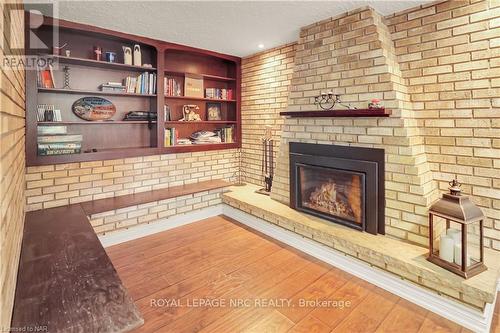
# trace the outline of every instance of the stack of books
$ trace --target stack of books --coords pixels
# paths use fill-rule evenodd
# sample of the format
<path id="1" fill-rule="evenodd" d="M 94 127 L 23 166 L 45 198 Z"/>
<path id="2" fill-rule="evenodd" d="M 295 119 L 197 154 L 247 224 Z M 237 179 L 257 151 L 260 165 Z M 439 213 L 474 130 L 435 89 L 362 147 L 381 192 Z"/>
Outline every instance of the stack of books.
<path id="1" fill-rule="evenodd" d="M 233 134 L 234 130 L 234 126 L 227 126 L 216 130 L 215 131 L 221 139 L 222 142 L 227 143 L 234 143 Z"/>
<path id="2" fill-rule="evenodd" d="M 157 77 L 156 73 L 151 73 L 145 72 L 136 77 L 132 77 L 130 76 L 125 78 L 123 84 L 126 93 L 147 94 L 156 94 Z"/>
<path id="3" fill-rule="evenodd" d="M 67 126 L 38 126 L 37 131 L 38 135 L 37 140 L 38 156 L 44 156 L 73 154 L 81 153 L 81 148 L 83 137 L 79 134 L 67 134 Z"/>
<path id="4" fill-rule="evenodd" d="M 181 84 L 178 82 L 173 78 L 164 77 L 164 95 L 167 96 L 181 96 Z"/>
<path id="5" fill-rule="evenodd" d="M 55 106 L 51 104 L 38 104 L 37 107 L 37 121 L 42 122 L 55 122 L 62 121 L 61 113 L 59 109 L 55 109 Z"/>
<path id="6" fill-rule="evenodd" d="M 206 88 L 205 91 L 205 96 L 206 98 L 215 99 L 229 100 L 233 100 L 233 90 L 231 89 L 217 88 Z"/>
<path id="7" fill-rule="evenodd" d="M 218 134 L 217 132 L 202 130 L 203 131 L 198 131 L 194 132 L 191 136 L 191 140 L 192 140 L 194 144 L 204 144 L 221 143 L 221 138 Z"/>
<path id="8" fill-rule="evenodd" d="M 101 91 L 114 92 L 126 92 L 126 86 L 118 82 L 108 82 L 106 83 L 101 85 L 100 87 Z"/>

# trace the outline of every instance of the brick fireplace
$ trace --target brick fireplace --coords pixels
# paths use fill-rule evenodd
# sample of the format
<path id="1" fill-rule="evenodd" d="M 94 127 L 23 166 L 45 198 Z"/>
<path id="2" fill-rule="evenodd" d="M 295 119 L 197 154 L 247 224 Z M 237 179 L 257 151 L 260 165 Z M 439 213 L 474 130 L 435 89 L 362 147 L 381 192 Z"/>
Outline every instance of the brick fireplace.
<path id="1" fill-rule="evenodd" d="M 329 221 L 374 234 L 385 234 L 384 213 L 384 151 L 380 149 L 351 147 L 303 143 L 290 143 L 290 207 L 325 219 Z"/>

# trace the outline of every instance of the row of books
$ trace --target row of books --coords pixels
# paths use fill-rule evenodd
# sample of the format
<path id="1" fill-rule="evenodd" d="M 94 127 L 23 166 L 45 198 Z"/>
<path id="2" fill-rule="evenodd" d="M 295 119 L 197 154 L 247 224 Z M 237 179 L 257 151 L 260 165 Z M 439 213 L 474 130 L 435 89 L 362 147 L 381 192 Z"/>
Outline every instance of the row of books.
<path id="1" fill-rule="evenodd" d="M 62 121 L 61 111 L 59 109 L 55 109 L 55 106 L 51 104 L 38 104 L 37 107 L 37 121 L 42 122 L 57 122 Z"/>
<path id="2" fill-rule="evenodd" d="M 47 67 L 43 68 L 38 67 L 37 70 L 37 87 L 42 88 L 55 88 L 55 83 L 54 78 L 53 69 L 52 65 L 49 64 Z"/>
<path id="3" fill-rule="evenodd" d="M 234 141 L 233 136 L 234 130 L 234 126 L 226 126 L 215 130 L 216 134 L 220 137 L 222 142 L 227 143 L 233 143 Z"/>
<path id="4" fill-rule="evenodd" d="M 124 90 L 126 93 L 149 94 L 156 94 L 157 77 L 156 73 L 151 73 L 145 72 L 136 77 L 130 76 L 125 78 L 123 84 Z"/>
<path id="5" fill-rule="evenodd" d="M 166 128 L 164 134 L 164 146 L 166 147 L 173 146 L 177 145 L 178 141 L 178 130 L 175 128 Z"/>
<path id="6" fill-rule="evenodd" d="M 61 155 L 81 153 L 81 149 L 83 138 L 82 134 L 67 134 L 67 126 L 37 126 L 37 147 L 38 155 L 42 156 Z"/>
<path id="7" fill-rule="evenodd" d="M 234 98 L 232 89 L 218 88 L 206 88 L 205 91 L 205 97 L 207 98 L 216 99 L 229 100 L 233 100 Z"/>
<path id="8" fill-rule="evenodd" d="M 164 95 L 167 96 L 180 96 L 182 95 L 181 88 L 181 83 L 176 80 L 177 79 L 165 77 L 164 80 Z"/>

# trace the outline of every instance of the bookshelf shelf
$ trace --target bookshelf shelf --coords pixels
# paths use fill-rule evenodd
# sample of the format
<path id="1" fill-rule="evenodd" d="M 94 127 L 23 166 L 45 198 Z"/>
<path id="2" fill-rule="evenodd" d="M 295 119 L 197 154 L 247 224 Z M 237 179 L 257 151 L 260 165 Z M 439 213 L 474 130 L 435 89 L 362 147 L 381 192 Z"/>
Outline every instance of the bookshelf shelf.
<path id="1" fill-rule="evenodd" d="M 99 61 L 91 59 L 80 58 L 76 57 L 69 57 L 58 55 L 46 54 L 40 56 L 45 57 L 51 57 L 57 60 L 59 63 L 85 66 L 101 68 L 112 69 L 124 71 L 149 72 L 153 72 L 157 70 L 157 68 L 138 66 L 128 65 L 120 63 L 112 63 L 104 61 Z"/>
<path id="2" fill-rule="evenodd" d="M 238 148 L 240 144 L 236 143 L 213 143 L 211 144 L 201 144 L 181 145 L 164 147 L 162 150 L 164 152 L 173 153 L 190 152 L 204 150 L 204 151 L 209 150 L 227 149 Z"/>
<path id="3" fill-rule="evenodd" d="M 241 146 L 241 119 L 240 110 L 241 58 L 129 34 L 63 20 L 56 21 L 45 16 L 43 24 L 35 30 L 45 44 L 52 48 L 51 36 L 54 25 L 58 24 L 59 38 L 71 46 L 71 56 L 43 54 L 39 57 L 52 57 L 59 66 L 54 66 L 50 73 L 51 81 L 61 84 L 65 79 L 63 69 L 67 65 L 70 69 L 72 89 L 52 88 L 41 88 L 37 86 L 38 72 L 26 70 L 26 108 L 33 111 L 26 114 L 26 154 L 28 166 L 79 162 L 173 153 L 194 152 L 237 148 Z M 44 135 L 78 135 L 82 138 L 80 154 L 38 156 L 38 132 L 41 126 L 66 126 L 66 128 L 47 128 Z M 77 98 L 88 96 L 108 96 L 115 107 L 114 121 L 87 121 L 80 119 L 70 110 Z M 208 89 L 232 90 L 231 100 L 177 96 L 164 96 L 166 81 L 172 76 L 176 79 L 181 96 L 189 84 L 186 79 L 190 75 L 201 75 L 204 96 Z M 143 94 L 96 90 L 100 85 L 107 82 L 120 82 L 125 78 L 138 76 L 145 72 L 156 75 L 156 94 Z M 177 136 L 173 139 L 189 138 L 194 132 L 202 130 L 228 134 L 225 140 L 233 143 L 196 144 L 181 146 L 165 146 L 165 134 L 172 129 Z M 219 103 L 220 118 L 225 120 L 192 122 L 160 121 L 164 119 L 181 119 L 185 105 L 195 105 L 201 119 L 208 119 L 210 112 L 214 112 L 212 103 Z M 124 65 L 123 46 L 131 47 L 136 44 L 140 44 L 142 63 L 152 64 L 152 67 Z M 144 111 L 156 113 L 158 121 L 121 121 L 129 111 Z M 116 63 L 92 60 L 93 48 L 96 44 L 106 51 L 116 52 Z M 39 110 L 62 110 L 62 121 L 54 122 L 38 121 Z M 165 112 L 169 112 L 169 117 L 165 118 Z"/>
<path id="4" fill-rule="evenodd" d="M 236 81 L 236 78 L 230 77 L 221 76 L 206 74 L 202 74 L 183 72 L 169 71 L 165 71 L 166 76 L 167 75 L 174 76 L 185 76 L 187 75 L 200 76 L 207 80 L 222 81 Z"/>
<path id="5" fill-rule="evenodd" d="M 43 93 L 48 93 L 69 94 L 92 95 L 114 96 L 131 97 L 156 97 L 156 94 L 147 94 L 129 93 L 113 92 L 93 90 L 79 90 L 73 89 L 51 88 L 38 88 L 38 92 Z"/>
<path id="6" fill-rule="evenodd" d="M 184 125 L 188 125 L 201 124 L 199 125 L 208 124 L 237 124 L 237 122 L 235 121 L 226 121 L 223 120 L 219 121 L 166 121 L 165 123 L 166 125 L 175 124 Z"/>
<path id="7" fill-rule="evenodd" d="M 58 121 L 56 122 L 38 122 L 38 125 L 48 126 L 67 125 L 127 125 L 142 124 L 146 124 L 146 125 L 150 122 L 146 121 Z M 156 124 L 156 121 L 152 121 L 151 123 Z"/>
<path id="8" fill-rule="evenodd" d="M 199 101 L 218 102 L 235 103 L 238 101 L 234 100 L 216 99 L 206 98 L 196 97 L 176 96 L 165 96 L 165 99 L 169 99 L 188 100 Z"/>

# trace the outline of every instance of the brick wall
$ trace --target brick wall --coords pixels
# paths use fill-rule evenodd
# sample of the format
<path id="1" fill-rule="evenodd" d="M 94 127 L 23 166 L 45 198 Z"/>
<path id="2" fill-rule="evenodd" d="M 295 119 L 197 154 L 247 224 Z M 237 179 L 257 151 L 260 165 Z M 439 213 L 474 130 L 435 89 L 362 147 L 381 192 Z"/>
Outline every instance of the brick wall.
<path id="1" fill-rule="evenodd" d="M 473 195 L 474 200 L 487 216 L 485 233 L 487 246 L 500 250 L 500 112 L 500 26 L 500 1 L 447 1 L 388 16 L 385 21 L 391 33 L 401 70 L 411 96 L 416 118 L 425 138 L 425 148 L 435 180 L 439 182 L 440 190 L 446 190 L 448 180 L 456 176 L 463 185 L 465 192 Z"/>
<path id="2" fill-rule="evenodd" d="M 123 195 L 216 179 L 234 180 L 236 169 L 236 149 L 229 150 L 160 155 L 111 160 L 28 167 L 26 174 L 26 198 L 27 210 L 34 210 Z"/>
<path id="3" fill-rule="evenodd" d="M 448 181 L 455 176 L 464 184 L 464 192 L 470 193 L 486 214 L 486 246 L 500 250 L 500 223 L 498 219 L 500 206 L 499 175 L 500 163 L 498 131 L 500 84 L 499 51 L 500 29 L 498 25 L 499 9 L 487 1 L 448 1 L 417 8 L 383 18 L 369 8 L 363 8 L 302 28 L 296 51 L 293 77 L 291 83 L 287 110 L 315 110 L 314 97 L 321 90 L 331 90 L 342 95 L 342 100 L 359 107 L 365 107 L 373 96 L 382 99 L 385 106 L 393 110 L 393 117 L 377 119 L 288 119 L 283 121 L 281 142 L 277 169 L 272 197 L 283 202 L 288 202 L 288 142 L 293 141 L 341 144 L 384 148 L 386 152 L 386 196 L 387 200 L 386 223 L 388 234 L 424 245 L 428 242 L 427 213 L 429 204 L 439 196 L 437 189 L 446 190 Z M 249 91 L 243 97 L 243 103 L 252 102 L 255 107 L 250 112 L 263 115 L 258 123 L 248 116 L 246 127 L 264 127 L 266 116 L 274 124 L 281 123 L 276 116 L 252 101 L 256 98 L 266 100 L 266 94 Z M 272 81 L 263 77 L 261 81 L 272 86 Z M 253 81 L 260 82 L 258 73 Z M 243 118 L 249 112 L 243 108 Z"/>
<path id="4" fill-rule="evenodd" d="M 215 189 L 208 191 L 204 191 L 192 194 L 177 197 L 124 208 L 96 214 L 89 216 L 90 222 L 97 234 L 104 234 L 107 232 L 121 229 L 125 229 L 140 224 L 148 224 L 167 219 L 213 206 L 217 205 L 222 203 L 221 195 L 225 189 Z"/>
<path id="5" fill-rule="evenodd" d="M 271 197 L 285 203 L 289 203 L 289 142 L 319 143 L 380 148 L 385 149 L 386 171 L 386 219 L 386 231 L 388 235 L 423 245 L 427 244 L 428 227 L 427 222 L 427 212 L 430 205 L 439 195 L 428 164 L 422 137 L 416 122 L 413 118 L 413 108 L 395 53 L 389 30 L 382 22 L 382 18 L 371 8 L 362 8 L 357 10 L 302 28 L 297 48 L 288 109 L 292 111 L 315 110 L 314 98 L 320 90 L 329 90 L 342 95 L 342 100 L 359 108 L 366 108 L 369 100 L 375 97 L 380 98 L 385 106 L 393 110 L 393 116 L 389 118 L 289 118 L 284 121 L 282 140 L 277 160 L 276 176 Z"/>
<path id="6" fill-rule="evenodd" d="M 25 83 L 24 68 L 12 70 L 1 70 L 0 89 L 0 162 L 1 195 L 0 238 L 0 328 L 6 328 L 10 327 L 11 316 L 16 283 L 17 273 L 24 220 L 24 169 L 25 163 L 24 159 L 25 129 L 25 98 L 24 93 Z M 15 13 L 10 17 L 2 17 L 3 27 L 13 27 L 14 35 L 18 42 L 22 42 L 23 38 L 24 25 L 23 16 Z M 9 43 L 2 45 L 0 42 L 0 59 L 5 55 L 10 54 Z M 2 6 L 0 8 L 2 15 L 4 14 Z"/>
<path id="7" fill-rule="evenodd" d="M 290 82 L 294 64 L 295 44 L 290 44 L 276 48 L 242 59 L 242 154 L 243 176 L 248 183 L 263 184 L 262 171 L 262 138 L 265 131 L 265 125 L 271 125 L 273 135 L 275 156 L 278 150 L 283 120 L 278 113 L 286 109 Z"/>

